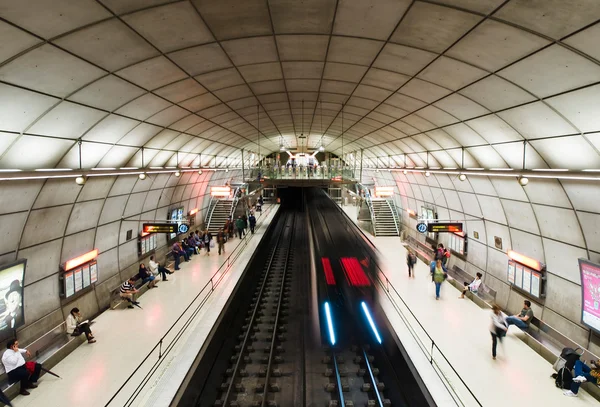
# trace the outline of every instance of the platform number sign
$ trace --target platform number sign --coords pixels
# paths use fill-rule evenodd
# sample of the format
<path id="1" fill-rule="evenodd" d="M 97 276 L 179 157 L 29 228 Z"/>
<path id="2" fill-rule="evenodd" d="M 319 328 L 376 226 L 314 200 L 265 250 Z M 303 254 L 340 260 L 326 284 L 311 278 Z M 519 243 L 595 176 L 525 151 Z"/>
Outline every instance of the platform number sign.
<path id="1" fill-rule="evenodd" d="M 418 231 L 421 233 L 427 233 L 428 229 L 428 227 L 426 223 L 422 222 L 420 223 L 418 223 L 416 227 L 417 231 Z"/>
<path id="2" fill-rule="evenodd" d="M 180 224 L 178 230 L 180 234 L 183 234 L 188 232 L 189 228 L 190 227 L 186 224 Z"/>

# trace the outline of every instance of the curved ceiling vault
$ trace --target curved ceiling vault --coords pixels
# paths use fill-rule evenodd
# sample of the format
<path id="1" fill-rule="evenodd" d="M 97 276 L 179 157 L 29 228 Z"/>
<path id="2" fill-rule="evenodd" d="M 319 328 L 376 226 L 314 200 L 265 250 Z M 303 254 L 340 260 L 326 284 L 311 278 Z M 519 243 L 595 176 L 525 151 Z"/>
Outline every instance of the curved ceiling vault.
<path id="1" fill-rule="evenodd" d="M 521 168 L 523 148 L 527 149 L 527 168 L 600 169 L 600 25 L 600 6 L 596 0 L 448 0 L 426 1 L 392 0 L 97 0 L 8 0 L 0 3 L 0 39 L 0 68 L 0 169 L 78 168 L 80 145 L 83 168 L 141 166 L 141 147 L 145 147 L 144 166 L 197 165 L 200 156 L 203 164 L 236 165 L 242 149 L 265 153 L 277 150 L 281 142 L 296 148 L 304 131 L 309 149 L 323 145 L 337 154 L 363 149 L 371 164 L 406 164 L 418 166 L 459 167 L 463 167 Z"/>

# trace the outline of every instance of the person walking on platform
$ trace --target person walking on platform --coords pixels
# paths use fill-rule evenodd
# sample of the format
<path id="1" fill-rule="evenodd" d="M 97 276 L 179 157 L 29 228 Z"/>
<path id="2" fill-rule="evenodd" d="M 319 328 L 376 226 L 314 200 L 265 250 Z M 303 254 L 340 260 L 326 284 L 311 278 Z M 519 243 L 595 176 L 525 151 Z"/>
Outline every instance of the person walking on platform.
<path id="1" fill-rule="evenodd" d="M 207 230 L 205 230 L 202 236 L 202 239 L 204 243 L 204 246 L 206 250 L 206 255 L 209 255 L 210 253 L 210 246 L 212 242 L 212 234 Z"/>
<path id="2" fill-rule="evenodd" d="M 237 228 L 239 238 L 242 239 L 243 237 L 244 222 L 241 216 L 239 216 L 237 220 L 235 222 L 236 230 Z"/>
<path id="3" fill-rule="evenodd" d="M 492 309 L 490 331 L 492 338 L 492 357 L 495 361 L 496 357 L 496 350 L 498 341 L 502 342 L 502 338 L 505 336 L 508 329 L 508 326 L 506 322 L 506 316 L 502 312 L 499 306 L 494 304 Z"/>
<path id="4" fill-rule="evenodd" d="M 414 278 L 414 265 L 416 264 L 417 260 L 416 256 L 410 247 L 408 250 L 407 257 L 408 274 L 409 276 Z"/>
<path id="5" fill-rule="evenodd" d="M 220 256 L 222 252 L 225 253 L 224 245 L 226 240 L 226 234 L 223 229 L 219 229 L 216 238 L 218 246 L 218 253 Z"/>
<path id="6" fill-rule="evenodd" d="M 253 213 L 251 213 L 248 219 L 249 224 L 251 233 L 254 234 L 255 230 L 256 222 L 256 218 Z"/>
<path id="7" fill-rule="evenodd" d="M 442 263 L 441 259 L 436 261 L 435 267 L 432 270 L 433 280 L 435 284 L 436 300 L 439 300 L 440 296 L 441 285 L 447 277 L 447 273 Z"/>

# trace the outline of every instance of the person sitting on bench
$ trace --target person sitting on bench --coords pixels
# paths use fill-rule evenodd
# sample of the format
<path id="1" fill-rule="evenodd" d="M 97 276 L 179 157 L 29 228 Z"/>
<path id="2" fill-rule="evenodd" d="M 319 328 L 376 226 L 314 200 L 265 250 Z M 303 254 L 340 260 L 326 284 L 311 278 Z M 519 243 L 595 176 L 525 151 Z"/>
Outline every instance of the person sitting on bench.
<path id="1" fill-rule="evenodd" d="M 135 295 L 139 291 L 134 287 L 135 277 L 131 277 L 120 286 L 120 297 L 125 300 L 129 302 L 128 308 L 133 308 L 133 305 L 137 305 L 140 303 L 135 300 Z"/>
<path id="2" fill-rule="evenodd" d="M 2 361 L 10 383 L 15 383 L 20 381 L 21 385 L 20 390 L 20 395 L 29 395 L 28 389 L 36 388 L 37 387 L 36 383 L 39 378 L 42 366 L 41 364 L 34 362 L 26 362 L 23 356 L 30 357 L 31 355 L 29 351 L 18 347 L 19 343 L 16 339 L 12 339 L 7 344 L 7 348 L 2 357 Z"/>
<path id="3" fill-rule="evenodd" d="M 161 266 L 159 263 L 154 260 L 154 256 L 151 256 L 149 262 L 149 268 L 152 273 L 157 276 L 160 274 L 162 275 L 162 281 L 168 281 L 167 277 L 165 276 L 168 274 L 174 274 L 170 270 L 165 267 Z"/>
<path id="4" fill-rule="evenodd" d="M 579 388 L 582 383 L 589 382 L 597 386 L 600 375 L 600 367 L 597 361 L 591 361 L 590 363 L 591 367 L 587 366 L 583 361 L 577 360 L 574 366 L 574 377 L 570 389 L 563 392 L 564 395 L 571 397 L 576 397 L 578 393 Z"/>
<path id="5" fill-rule="evenodd" d="M 83 321 L 79 309 L 75 306 L 70 312 L 66 320 L 66 324 L 67 332 L 72 336 L 78 336 L 85 332 L 85 334 L 89 344 L 95 343 L 96 341 L 90 329 L 89 324 L 87 320 Z"/>
<path id="6" fill-rule="evenodd" d="M 150 289 L 156 287 L 156 280 L 155 276 L 146 269 L 145 264 L 141 263 L 139 266 L 138 279 L 142 279 L 142 285 L 146 283 L 148 283 L 148 288 Z"/>
<path id="7" fill-rule="evenodd" d="M 514 315 L 506 318 L 507 325 L 510 326 L 512 323 L 521 329 L 524 330 L 528 329 L 531 322 L 534 316 L 533 312 L 531 308 L 531 302 L 525 299 L 524 303 L 524 307 L 519 315 Z"/>
<path id="8" fill-rule="evenodd" d="M 464 297 L 467 291 L 474 292 L 472 293 L 477 293 L 478 290 L 482 282 L 481 280 L 482 276 L 482 273 L 478 272 L 476 274 L 476 278 L 469 284 L 468 282 L 464 282 L 464 288 L 461 294 L 460 299 L 464 299 Z"/>

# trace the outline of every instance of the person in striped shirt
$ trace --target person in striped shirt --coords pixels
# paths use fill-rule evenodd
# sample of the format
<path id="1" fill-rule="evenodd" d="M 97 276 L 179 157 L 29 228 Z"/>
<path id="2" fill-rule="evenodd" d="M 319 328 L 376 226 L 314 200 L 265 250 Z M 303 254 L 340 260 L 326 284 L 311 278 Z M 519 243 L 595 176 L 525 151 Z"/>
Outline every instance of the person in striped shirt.
<path id="1" fill-rule="evenodd" d="M 135 280 L 134 277 L 131 277 L 120 286 L 120 297 L 125 300 L 129 302 L 128 308 L 133 308 L 133 305 L 139 305 L 139 302 L 135 301 L 135 295 L 138 291 L 134 285 Z"/>

